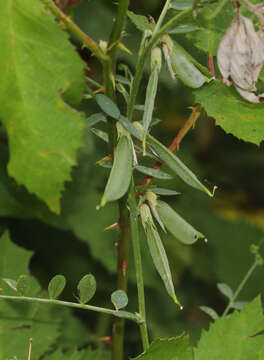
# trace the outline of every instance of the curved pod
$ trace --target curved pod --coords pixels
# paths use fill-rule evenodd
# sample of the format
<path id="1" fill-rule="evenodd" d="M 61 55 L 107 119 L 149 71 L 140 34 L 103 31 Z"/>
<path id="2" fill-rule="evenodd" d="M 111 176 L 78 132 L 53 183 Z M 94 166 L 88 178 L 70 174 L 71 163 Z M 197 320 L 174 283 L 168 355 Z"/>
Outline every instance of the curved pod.
<path id="1" fill-rule="evenodd" d="M 206 238 L 199 232 L 195 229 L 187 222 L 176 212 L 165 202 L 158 200 L 156 209 L 164 225 L 169 232 L 178 240 L 184 244 L 190 245 L 196 242 L 197 240 Z"/>
<path id="2" fill-rule="evenodd" d="M 132 141 L 129 135 L 121 135 L 117 145 L 113 164 L 110 175 L 108 179 L 104 193 L 101 202 L 100 207 L 104 206 L 108 202 L 117 200 L 124 196 L 128 189 L 131 180 L 133 165 L 133 156 Z"/>

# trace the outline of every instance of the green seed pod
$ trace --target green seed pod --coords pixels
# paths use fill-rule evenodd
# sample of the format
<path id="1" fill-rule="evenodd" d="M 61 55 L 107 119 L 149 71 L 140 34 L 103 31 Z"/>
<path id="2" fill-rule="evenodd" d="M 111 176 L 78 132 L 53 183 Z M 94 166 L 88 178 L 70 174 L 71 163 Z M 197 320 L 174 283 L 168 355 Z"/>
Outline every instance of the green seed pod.
<path id="1" fill-rule="evenodd" d="M 197 231 L 166 203 L 162 201 L 158 200 L 156 209 L 164 225 L 171 234 L 178 240 L 184 244 L 189 245 L 193 244 L 199 239 L 205 239 L 204 235 Z"/>
<path id="2" fill-rule="evenodd" d="M 124 196 L 128 189 L 131 180 L 133 165 L 133 150 L 131 136 L 128 134 L 121 135 L 116 148 L 114 160 L 110 175 L 102 198 L 100 206 L 102 207 L 108 202 L 117 200 Z"/>
<path id="3" fill-rule="evenodd" d="M 152 50 L 151 57 L 151 72 L 148 83 L 146 93 L 145 104 L 143 118 L 143 124 L 144 132 L 142 145 L 143 149 L 143 153 L 145 154 L 146 142 L 146 137 L 152 118 L 154 108 L 154 104 L 157 91 L 159 73 L 161 69 L 162 57 L 160 48 L 157 47 Z"/>
<path id="4" fill-rule="evenodd" d="M 206 78 L 196 67 L 192 62 L 183 49 L 168 36 L 170 35 L 164 35 L 162 39 L 163 43 L 163 52 L 171 74 L 173 78 L 176 76 L 186 85 L 192 88 L 198 88 L 202 86 L 206 80 Z"/>
<path id="5" fill-rule="evenodd" d="M 143 226 L 151 256 L 156 269 L 161 277 L 168 293 L 172 298 L 177 305 L 182 306 L 177 299 L 175 292 L 173 283 L 170 269 L 166 253 L 161 240 L 159 234 L 153 221 L 151 213 L 148 205 L 144 204 L 140 207 L 140 213 Z"/>

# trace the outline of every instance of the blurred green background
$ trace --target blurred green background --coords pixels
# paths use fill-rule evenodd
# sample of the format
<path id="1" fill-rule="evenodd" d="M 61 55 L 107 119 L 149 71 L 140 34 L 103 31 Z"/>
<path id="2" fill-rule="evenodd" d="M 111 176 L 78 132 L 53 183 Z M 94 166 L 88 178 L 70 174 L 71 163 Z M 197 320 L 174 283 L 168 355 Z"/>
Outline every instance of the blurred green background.
<path id="1" fill-rule="evenodd" d="M 147 318 L 151 337 L 176 336 L 185 331 L 189 332 L 193 343 L 198 339 L 202 328 L 207 328 L 210 319 L 199 309 L 200 305 L 212 306 L 220 315 L 227 302 L 217 289 L 216 283 L 225 282 L 235 290 L 254 260 L 249 250 L 251 243 L 257 244 L 263 239 L 264 219 L 264 194 L 263 190 L 264 176 L 263 148 L 239 140 L 214 125 L 214 120 L 203 114 L 199 119 L 194 130 L 190 131 L 181 144 L 178 155 L 198 176 L 210 188 L 217 184 L 218 189 L 213 200 L 187 186 L 177 179 L 161 184 L 182 193 L 178 197 L 164 198 L 193 226 L 206 235 L 208 242 L 200 242 L 190 247 L 181 245 L 171 235 L 162 235 L 168 255 L 177 295 L 184 307 L 181 312 L 167 295 L 163 284 L 153 266 L 142 233 L 143 265 L 146 288 Z M 73 169 L 73 182 L 67 184 L 62 201 L 62 214 L 58 216 L 51 214 L 47 208 L 6 175 L 6 164 L 8 160 L 8 150 L 5 132 L 1 133 L 1 153 L 0 212 L 2 229 L 9 229 L 12 240 L 28 249 L 35 250 L 31 263 L 31 271 L 46 288 L 51 276 L 60 273 L 66 276 L 68 283 L 63 295 L 64 299 L 73 300 L 78 281 L 86 273 L 92 272 L 97 280 L 98 290 L 91 304 L 110 306 L 110 295 L 115 289 L 116 249 L 115 244 L 119 235 L 114 231 L 103 232 L 105 227 L 117 221 L 118 215 L 115 205 L 108 205 L 98 212 L 95 207 L 99 202 L 110 169 L 97 166 L 95 162 L 108 154 L 104 141 L 94 137 L 87 127 L 85 138 L 86 147 L 79 150 L 79 166 Z M 178 82 L 172 81 L 165 69 L 161 75 L 154 115 L 162 121 L 153 128 L 153 134 L 168 146 L 190 114 L 189 106 L 193 105 L 192 93 Z M 74 20 L 95 40 L 107 40 L 110 33 L 116 8 L 112 0 L 86 0 L 74 10 Z M 108 345 L 97 339 L 111 334 L 111 317 L 78 311 L 74 313 L 79 318 L 87 330 L 87 335 L 79 328 L 70 333 L 71 342 L 80 347 L 90 345 L 107 349 Z M 240 296 L 239 300 L 250 300 L 263 291 L 263 268 L 258 268 Z M 153 0 L 132 0 L 130 9 L 137 13 L 158 17 L 163 1 Z M 127 322 L 126 353 L 132 357 L 142 351 L 137 326 Z M 128 19 L 124 44 L 136 55 L 141 35 Z M 80 54 L 87 63 L 89 76 L 100 82 L 101 71 L 95 59 L 86 50 L 79 47 Z M 129 266 L 129 311 L 134 311 L 137 307 L 135 276 L 132 256 Z M 206 66 L 206 58 L 181 35 L 177 39 Z M 93 101 L 84 101 L 80 109 L 88 116 L 99 110 Z M 123 53 L 119 57 L 119 64 L 124 63 L 133 71 L 136 57 Z M 146 69 L 138 104 L 143 104 L 148 75 Z M 120 96 L 120 108 L 125 105 Z M 138 184 L 143 177 L 137 174 Z M 77 336 L 79 330 L 82 336 Z"/>

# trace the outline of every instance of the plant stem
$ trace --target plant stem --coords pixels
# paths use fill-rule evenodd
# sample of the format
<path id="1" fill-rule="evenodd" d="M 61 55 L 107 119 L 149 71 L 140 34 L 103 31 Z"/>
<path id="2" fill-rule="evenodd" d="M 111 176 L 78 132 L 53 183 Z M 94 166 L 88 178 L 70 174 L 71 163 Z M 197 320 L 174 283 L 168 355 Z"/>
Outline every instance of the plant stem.
<path id="1" fill-rule="evenodd" d="M 170 7 L 171 0 L 166 0 L 166 2 L 163 8 L 156 25 L 154 31 L 153 30 L 153 35 L 155 35 L 158 31 L 159 30 L 166 15 L 166 14 Z"/>
<path id="2" fill-rule="evenodd" d="M 117 288 L 127 292 L 127 269 L 129 256 L 130 242 L 130 231 L 129 216 L 129 212 L 127 208 L 127 198 L 126 196 L 119 200 L 119 209 L 120 215 L 119 219 L 120 229 L 120 234 L 118 246 L 118 251 L 117 274 Z M 123 360 L 124 336 L 124 331 L 125 323 L 123 319 L 115 319 L 113 326 L 112 351 L 112 360 Z"/>
<path id="3" fill-rule="evenodd" d="M 237 289 L 233 295 L 230 299 L 228 304 L 222 315 L 223 318 L 229 311 L 232 307 L 234 302 L 240 293 L 250 277 L 256 268 L 258 265 L 259 267 L 259 261 L 260 260 L 256 259 L 241 282 Z"/>
<path id="4" fill-rule="evenodd" d="M 40 298 L 30 297 L 20 296 L 16 296 L 0 295 L 0 299 L 14 300 L 30 302 L 34 302 L 52 304 L 64 306 L 73 308 L 77 308 L 107 314 L 112 315 L 119 318 L 131 320 L 140 324 L 143 320 L 135 315 L 135 314 L 124 311 L 120 311 L 104 308 L 89 305 L 83 304 L 64 301 L 58 300 Z"/>
<path id="5" fill-rule="evenodd" d="M 113 61 L 114 63 L 116 59 L 116 55 L 119 41 L 120 41 L 125 23 L 128 8 L 130 1 L 131 0 L 119 0 L 119 4 L 116 18 L 113 27 L 108 46 L 109 50 L 110 48 L 109 54 Z"/>
<path id="6" fill-rule="evenodd" d="M 137 63 L 135 76 L 132 83 L 131 91 L 130 96 L 130 100 L 128 104 L 128 108 L 127 115 L 129 121 L 132 121 L 134 107 L 140 84 L 144 70 L 145 63 L 149 52 L 163 34 L 166 33 L 169 28 L 181 20 L 191 12 L 193 8 L 189 8 L 174 16 L 154 34 L 153 33 L 151 38 L 141 55 L 138 59 L 138 63 Z"/>
<path id="7" fill-rule="evenodd" d="M 73 22 L 71 18 L 64 13 L 54 4 L 52 0 L 42 0 L 48 7 L 55 16 L 59 19 L 64 22 L 64 23 L 71 32 L 76 35 L 76 36 L 83 44 L 85 46 L 99 59 L 102 61 L 106 60 L 108 57 L 102 50 L 96 42 L 92 39 L 85 33 Z"/>
<path id="8" fill-rule="evenodd" d="M 139 313 L 144 322 L 140 326 L 141 335 L 143 346 L 145 352 L 149 346 L 149 342 L 147 329 L 146 318 L 145 303 L 144 286 L 142 264 L 139 235 L 138 222 L 138 215 L 135 190 L 134 181 L 132 177 L 129 195 L 130 216 L 131 234 L 133 248 L 137 283 L 138 295 Z"/>

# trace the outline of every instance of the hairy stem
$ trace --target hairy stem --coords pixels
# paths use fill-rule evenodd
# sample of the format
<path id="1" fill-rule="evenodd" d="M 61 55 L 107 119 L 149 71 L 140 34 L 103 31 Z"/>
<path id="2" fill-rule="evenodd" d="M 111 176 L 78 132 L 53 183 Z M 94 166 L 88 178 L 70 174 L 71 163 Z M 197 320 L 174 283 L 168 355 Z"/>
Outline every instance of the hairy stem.
<path id="1" fill-rule="evenodd" d="M 117 14 L 112 31 L 109 42 L 108 47 L 110 49 L 109 54 L 113 61 L 114 62 L 115 62 L 117 50 L 118 50 L 118 44 L 121 39 L 122 35 L 122 33 L 125 23 L 128 8 L 130 1 L 131 0 L 119 0 L 119 2 Z"/>
<path id="2" fill-rule="evenodd" d="M 133 178 L 132 179 L 129 194 L 130 218 L 131 230 L 131 234 L 135 264 L 137 284 L 138 294 L 139 313 L 143 321 L 140 325 L 141 336 L 142 340 L 143 346 L 145 352 L 149 346 L 149 342 L 146 321 L 145 300 L 143 275 L 141 254 L 138 224 L 138 214 L 137 207 L 135 190 Z"/>
<path id="3" fill-rule="evenodd" d="M 64 23 L 67 27 L 83 44 L 85 46 L 100 60 L 103 61 L 107 59 L 107 55 L 103 52 L 97 43 L 92 39 L 84 32 L 73 22 L 71 18 L 64 13 L 56 6 L 52 0 L 42 0 L 48 7 L 53 14 Z"/>
<path id="4" fill-rule="evenodd" d="M 169 10 L 170 6 L 171 0 L 166 0 L 166 2 L 163 8 L 156 25 L 154 31 L 153 30 L 153 35 L 155 35 L 159 30 L 166 15 L 168 10 Z"/>
<path id="5" fill-rule="evenodd" d="M 142 320 L 132 313 L 131 313 L 124 311 L 120 311 L 104 308 L 89 305 L 83 304 L 64 301 L 58 300 L 39 298 L 32 297 L 16 296 L 0 295 L 0 299 L 4 299 L 20 301 L 32 302 L 43 303 L 59 305 L 73 308 L 77 308 L 96 312 L 101 313 L 112 315 L 116 317 L 121 318 L 128 319 L 138 323 L 142 323 Z"/>

